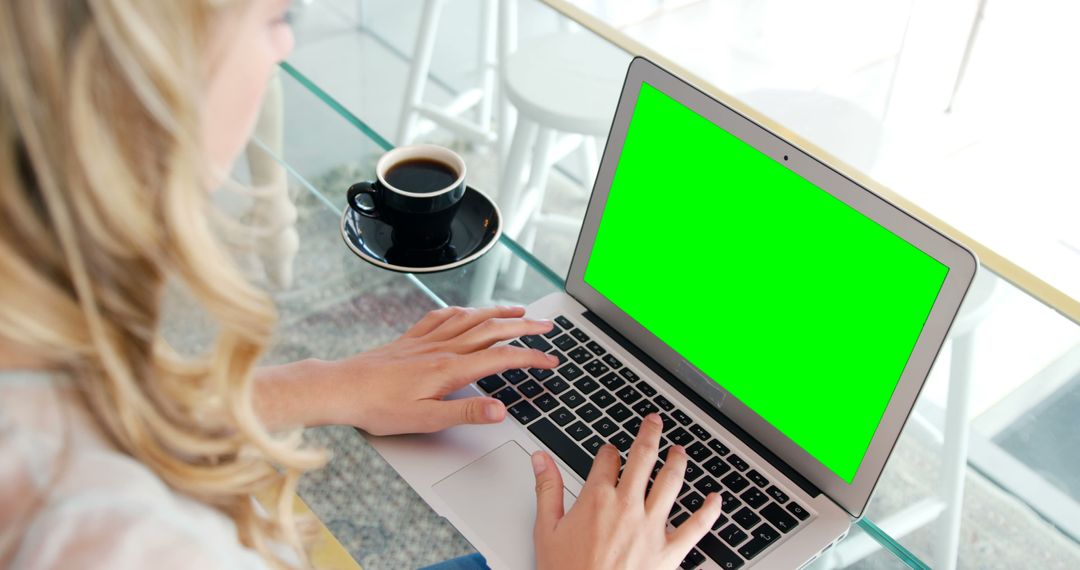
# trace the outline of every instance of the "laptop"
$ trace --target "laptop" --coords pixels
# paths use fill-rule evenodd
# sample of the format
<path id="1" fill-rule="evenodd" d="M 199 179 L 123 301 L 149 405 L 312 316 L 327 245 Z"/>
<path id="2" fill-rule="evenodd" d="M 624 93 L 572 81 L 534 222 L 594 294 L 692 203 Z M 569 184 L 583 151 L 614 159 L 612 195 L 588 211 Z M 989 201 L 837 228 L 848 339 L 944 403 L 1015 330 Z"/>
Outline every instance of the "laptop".
<path id="1" fill-rule="evenodd" d="M 555 370 L 511 370 L 481 379 L 452 398 L 489 394 L 508 405 L 508 419 L 500 425 L 459 426 L 437 434 L 369 438 L 373 445 L 434 510 L 451 522 L 495 568 L 533 568 L 534 481 L 529 455 L 546 448 L 558 461 L 564 480 L 564 503 L 570 509 L 600 446 L 610 441 L 625 455 L 645 414 L 659 411 L 665 424 L 661 448 L 680 443 L 690 455 L 684 485 L 668 519 L 674 528 L 715 491 L 723 497 L 723 515 L 681 564 L 685 568 L 800 568 L 843 538 L 864 510 L 978 267 L 974 253 L 789 142 L 649 61 L 638 57 L 630 65 L 563 291 L 545 297 L 527 307 L 528 317 L 554 319 L 552 332 L 511 341 L 558 355 L 561 363 Z"/>

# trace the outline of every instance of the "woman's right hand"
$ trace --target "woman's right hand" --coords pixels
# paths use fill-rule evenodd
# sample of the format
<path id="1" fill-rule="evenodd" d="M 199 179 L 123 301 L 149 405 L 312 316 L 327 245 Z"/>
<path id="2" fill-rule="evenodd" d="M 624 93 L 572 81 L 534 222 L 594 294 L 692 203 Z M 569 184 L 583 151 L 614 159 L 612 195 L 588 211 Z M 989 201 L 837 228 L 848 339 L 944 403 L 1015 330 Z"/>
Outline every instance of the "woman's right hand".
<path id="1" fill-rule="evenodd" d="M 666 531 L 666 521 L 683 482 L 688 457 L 682 447 L 673 445 L 647 496 L 646 489 L 650 473 L 658 458 L 658 442 L 663 428 L 658 414 L 651 414 L 643 421 L 621 478 L 619 454 L 611 444 L 605 445 L 596 456 L 588 477 L 573 507 L 565 514 L 563 504 L 563 484 L 559 469 L 547 453 L 538 450 L 531 458 L 536 476 L 537 514 L 534 536 L 538 569 L 675 569 L 692 548 L 709 530 L 721 513 L 721 500 L 712 492 L 697 512 L 671 533 Z"/>

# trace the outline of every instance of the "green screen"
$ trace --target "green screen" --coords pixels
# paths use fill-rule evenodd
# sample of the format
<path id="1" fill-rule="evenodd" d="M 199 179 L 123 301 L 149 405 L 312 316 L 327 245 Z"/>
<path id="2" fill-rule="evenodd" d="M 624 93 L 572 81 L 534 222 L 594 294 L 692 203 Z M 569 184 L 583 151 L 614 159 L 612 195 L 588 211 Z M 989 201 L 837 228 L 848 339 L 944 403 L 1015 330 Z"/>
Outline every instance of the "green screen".
<path id="1" fill-rule="evenodd" d="M 779 163 L 646 83 L 642 85 L 585 274 L 586 282 L 850 485 L 948 272 L 946 266 Z"/>

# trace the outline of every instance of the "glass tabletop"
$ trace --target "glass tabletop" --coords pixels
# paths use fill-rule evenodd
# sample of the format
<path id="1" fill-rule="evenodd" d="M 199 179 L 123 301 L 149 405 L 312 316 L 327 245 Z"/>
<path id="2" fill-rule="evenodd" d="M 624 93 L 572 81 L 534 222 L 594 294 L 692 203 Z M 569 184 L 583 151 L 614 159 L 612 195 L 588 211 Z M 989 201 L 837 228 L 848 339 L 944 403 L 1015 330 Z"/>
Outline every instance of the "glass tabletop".
<path id="1" fill-rule="evenodd" d="M 313 0 L 300 4 L 294 22 L 299 45 L 277 76 L 244 162 L 236 167 L 237 188 L 218 192 L 225 211 L 258 231 L 235 231 L 233 239 L 247 265 L 275 294 L 282 312 L 281 334 L 269 361 L 282 362 L 307 357 L 340 358 L 387 342 L 431 309 L 446 305 L 526 304 L 561 288 L 589 193 L 598 147 L 606 133 L 589 125 L 610 120 L 622 75 L 631 56 L 540 1 L 496 4 L 516 6 L 516 14 L 490 10 L 496 2 L 365 2 L 349 0 Z M 1004 478 L 994 465 L 982 464 L 977 471 L 951 459 L 949 414 L 967 414 L 949 406 L 956 353 L 939 365 L 882 478 L 866 517 L 856 522 L 849 537 L 814 564 L 823 567 L 926 567 L 936 554 L 941 513 L 949 507 L 941 488 L 950 469 L 982 509 L 960 527 L 962 541 L 1000 541 L 1007 547 L 1017 531 L 983 524 L 1007 516 L 1035 530 L 1016 549 L 1036 544 L 1049 558 L 1046 568 L 1080 559 L 1073 544 L 1059 545 L 1044 523 L 1070 517 L 1072 510 L 1049 517 L 1035 499 L 998 503 L 1000 490 L 985 480 Z M 477 262 L 444 273 L 421 275 L 391 273 L 361 261 L 343 245 L 339 229 L 346 188 L 353 182 L 372 178 L 376 158 L 402 140 L 432 142 L 453 148 L 467 159 L 471 184 L 495 198 L 506 216 L 506 232 L 495 247 Z M 307 437 L 335 452 L 328 468 L 308 475 L 301 485 L 301 497 L 365 568 L 417 567 L 471 551 L 471 546 L 418 498 L 352 429 L 318 428 Z M 1011 368 L 1009 374 L 1025 377 L 1050 361 L 1062 369 L 1080 335 L 1076 325 L 1046 309 L 1026 293 L 986 273 L 994 301 L 1012 321 L 973 312 L 972 320 L 984 319 L 992 330 L 980 333 L 1004 359 L 1020 350 L 1034 354 L 1027 369 Z M 1001 421 L 1001 427 L 981 439 L 973 432 L 971 448 L 997 442 L 1000 449 L 1032 432 Z M 1015 324 L 1020 317 L 1025 325 L 1053 330 L 1060 340 L 1051 346 L 1031 347 Z M 1064 378 L 1038 384 L 1045 395 L 1076 384 L 1063 371 Z M 962 546 L 990 553 L 1009 563 L 999 546 Z M 416 65 L 424 61 L 425 31 L 431 36 L 427 67 L 418 75 Z M 539 52 L 561 57 L 555 66 L 533 59 Z M 563 84 L 577 72 L 600 80 Z M 499 23 L 514 22 L 513 33 L 498 33 Z M 606 70 L 588 69 L 591 60 L 604 62 Z M 494 56 L 505 46 L 516 58 Z M 518 73 L 500 66 L 512 63 L 521 66 Z M 544 84 L 551 93 L 534 98 Z M 1064 484 L 1064 498 L 1076 498 Z"/>

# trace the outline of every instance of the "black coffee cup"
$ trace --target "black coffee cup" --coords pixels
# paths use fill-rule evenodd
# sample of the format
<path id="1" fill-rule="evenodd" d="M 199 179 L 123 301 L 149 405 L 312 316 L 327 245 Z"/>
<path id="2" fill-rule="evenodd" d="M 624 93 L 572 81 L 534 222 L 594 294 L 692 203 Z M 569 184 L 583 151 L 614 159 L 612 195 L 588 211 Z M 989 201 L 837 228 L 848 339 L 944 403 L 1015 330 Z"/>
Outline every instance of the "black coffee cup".
<path id="1" fill-rule="evenodd" d="M 347 200 L 350 207 L 361 215 L 383 221 L 392 227 L 392 238 L 396 247 L 423 249 L 433 249 L 445 246 L 450 240 L 451 225 L 466 189 L 465 177 L 466 167 L 460 156 L 448 149 L 439 146 L 423 144 L 396 148 L 383 155 L 376 164 L 376 180 L 356 183 L 348 189 Z M 365 205 L 356 200 L 362 195 L 370 196 L 372 205 Z"/>

